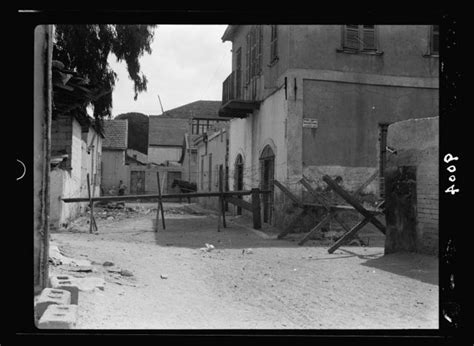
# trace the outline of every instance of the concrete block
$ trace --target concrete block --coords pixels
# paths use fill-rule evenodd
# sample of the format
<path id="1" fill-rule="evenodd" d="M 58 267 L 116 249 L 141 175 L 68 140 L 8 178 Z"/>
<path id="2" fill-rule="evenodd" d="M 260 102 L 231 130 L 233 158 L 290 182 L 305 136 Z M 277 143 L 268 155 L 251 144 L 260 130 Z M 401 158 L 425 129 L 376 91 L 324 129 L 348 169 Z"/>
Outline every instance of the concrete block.
<path id="1" fill-rule="evenodd" d="M 76 326 L 77 318 L 77 305 L 50 305 L 39 320 L 37 326 L 40 329 L 70 329 Z"/>
<path id="2" fill-rule="evenodd" d="M 68 290 L 49 288 L 45 288 L 41 293 L 35 305 L 35 314 L 36 320 L 39 320 L 45 311 L 49 306 L 54 304 L 61 305 L 71 305 L 71 294 Z"/>
<path id="3" fill-rule="evenodd" d="M 59 276 L 54 276 L 50 277 L 50 284 L 52 288 L 54 288 L 66 290 L 70 292 L 71 294 L 71 304 L 77 305 L 78 303 L 78 299 L 79 291 L 77 283 L 75 278 L 71 276 L 67 275 L 57 275 Z"/>

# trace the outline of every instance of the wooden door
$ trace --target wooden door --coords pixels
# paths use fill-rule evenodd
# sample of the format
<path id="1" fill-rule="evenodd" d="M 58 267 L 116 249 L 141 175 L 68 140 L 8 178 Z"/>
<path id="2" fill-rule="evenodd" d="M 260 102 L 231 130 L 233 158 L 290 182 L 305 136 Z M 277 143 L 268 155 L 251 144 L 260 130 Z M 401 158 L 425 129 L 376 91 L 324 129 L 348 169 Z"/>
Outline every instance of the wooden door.
<path id="1" fill-rule="evenodd" d="M 267 145 L 262 152 L 260 157 L 261 167 L 261 189 L 273 191 L 274 170 L 275 160 L 275 155 L 271 147 Z M 273 192 L 271 193 L 262 195 L 263 207 L 263 221 L 267 223 L 271 223 L 272 218 L 273 204 Z"/>

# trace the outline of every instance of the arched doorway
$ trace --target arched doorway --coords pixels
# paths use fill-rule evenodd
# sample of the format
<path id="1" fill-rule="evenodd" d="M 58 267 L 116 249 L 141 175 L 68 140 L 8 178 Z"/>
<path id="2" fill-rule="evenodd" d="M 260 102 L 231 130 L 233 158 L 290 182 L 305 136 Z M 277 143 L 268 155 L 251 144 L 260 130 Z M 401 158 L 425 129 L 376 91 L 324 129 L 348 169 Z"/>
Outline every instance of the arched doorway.
<path id="1" fill-rule="evenodd" d="M 274 177 L 275 155 L 272 149 L 269 145 L 266 145 L 262 151 L 260 158 L 261 185 L 261 190 L 268 190 L 272 191 L 272 193 L 262 195 L 263 207 L 263 221 L 267 223 L 271 223 L 272 217 L 273 206 L 273 183 Z"/>
<path id="2" fill-rule="evenodd" d="M 243 158 L 241 154 L 238 154 L 236 160 L 235 159 L 234 180 L 234 189 L 235 191 L 239 191 L 243 190 L 243 169 L 244 165 L 243 162 Z M 241 207 L 237 207 L 237 215 L 241 215 L 242 213 L 242 209 Z M 242 199 L 242 196 L 238 196 L 238 198 Z"/>

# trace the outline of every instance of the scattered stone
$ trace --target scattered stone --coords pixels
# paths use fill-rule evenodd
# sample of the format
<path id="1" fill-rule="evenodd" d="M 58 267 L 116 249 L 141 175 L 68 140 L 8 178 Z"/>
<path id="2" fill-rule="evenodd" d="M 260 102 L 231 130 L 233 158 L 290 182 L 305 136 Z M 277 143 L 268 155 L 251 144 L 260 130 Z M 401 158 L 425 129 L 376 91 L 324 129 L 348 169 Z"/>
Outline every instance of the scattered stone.
<path id="1" fill-rule="evenodd" d="M 211 244 L 206 243 L 205 246 L 207 247 L 201 248 L 199 249 L 204 252 L 209 252 L 215 249 L 215 247 Z"/>
<path id="2" fill-rule="evenodd" d="M 166 274 L 162 274 L 160 275 L 161 279 L 168 279 L 168 276 Z"/>
<path id="3" fill-rule="evenodd" d="M 112 220 L 115 218 L 113 216 L 109 216 L 108 218 L 107 216 L 107 220 Z"/>
<path id="4" fill-rule="evenodd" d="M 101 290 L 105 290 L 105 283 L 104 279 L 97 277 L 88 277 L 86 278 L 81 278 L 76 279 L 76 284 L 80 291 L 92 291 L 96 289 L 97 288 Z"/>
<path id="5" fill-rule="evenodd" d="M 70 267 L 66 268 L 68 271 L 81 272 L 92 272 L 93 270 L 92 266 L 68 266 Z"/>
<path id="6" fill-rule="evenodd" d="M 129 276 L 127 277 L 133 276 L 133 273 L 130 271 L 123 269 L 120 271 L 120 274 L 123 276 Z"/>
<path id="7" fill-rule="evenodd" d="M 114 263 L 109 261 L 106 261 L 101 265 L 106 266 L 114 266 Z"/>
<path id="8" fill-rule="evenodd" d="M 111 273 L 121 273 L 122 269 L 120 268 L 108 268 L 107 271 Z"/>

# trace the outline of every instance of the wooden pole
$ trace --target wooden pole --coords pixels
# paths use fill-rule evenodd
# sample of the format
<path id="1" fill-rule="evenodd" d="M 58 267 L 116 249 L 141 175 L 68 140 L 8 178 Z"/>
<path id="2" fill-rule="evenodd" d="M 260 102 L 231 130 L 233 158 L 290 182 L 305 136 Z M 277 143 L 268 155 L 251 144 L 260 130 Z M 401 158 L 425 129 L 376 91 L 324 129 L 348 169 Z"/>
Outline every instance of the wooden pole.
<path id="1" fill-rule="evenodd" d="M 321 228 L 328 222 L 329 222 L 333 215 L 331 214 L 333 213 L 328 213 L 324 218 L 324 219 L 317 224 L 313 229 L 308 232 L 298 244 L 299 245 L 303 245 L 310 237 L 310 236 Z"/>
<path id="2" fill-rule="evenodd" d="M 325 209 L 326 209 L 328 213 L 334 211 L 334 215 L 333 219 L 347 232 L 351 231 L 350 230 L 344 223 L 337 218 L 337 215 L 334 209 L 332 209 L 330 204 L 325 201 L 324 199 L 320 198 L 317 193 L 311 186 L 307 181 L 307 180 L 303 175 L 303 177 L 300 181 L 300 182 L 317 201 L 322 204 Z"/>
<path id="3" fill-rule="evenodd" d="M 306 208 L 300 210 L 290 223 L 282 232 L 278 234 L 277 238 L 280 239 L 284 238 L 287 234 L 291 232 L 291 231 L 294 227 L 300 220 L 303 217 L 307 214 L 307 212 Z"/>
<path id="4" fill-rule="evenodd" d="M 385 234 L 386 230 L 384 225 L 380 221 L 375 218 L 374 214 L 367 210 L 359 203 L 357 199 L 352 196 L 343 189 L 327 175 L 323 176 L 323 180 L 337 193 L 347 202 L 351 205 L 365 217 L 368 218 L 371 223 L 378 228 L 381 232 Z"/>
<path id="5" fill-rule="evenodd" d="M 328 249 L 328 253 L 332 253 L 338 248 L 346 243 L 354 237 L 357 232 L 361 229 L 369 222 L 369 218 L 364 218 L 363 220 L 353 227 L 350 231 L 345 234 L 338 240 Z"/>
<path id="6" fill-rule="evenodd" d="M 91 199 L 95 202 L 102 201 L 121 201 L 140 200 L 155 199 L 160 197 L 163 199 L 171 199 L 183 197 L 197 198 L 198 197 L 217 197 L 222 194 L 225 196 L 238 196 L 251 195 L 253 191 L 248 190 L 244 191 L 229 191 L 221 193 L 219 192 L 201 192 L 193 193 L 171 194 L 167 194 L 163 195 L 159 194 L 139 195 L 115 196 L 104 196 L 94 197 Z M 63 198 L 62 201 L 66 203 L 83 202 L 89 202 L 89 197 L 78 197 L 76 198 Z M 259 194 L 271 193 L 271 190 L 259 190 Z"/>
<path id="7" fill-rule="evenodd" d="M 252 197 L 253 217 L 253 225 L 254 229 L 261 229 L 261 211 L 260 194 L 260 190 L 261 189 L 255 188 L 251 190 L 252 192 Z"/>
<path id="8" fill-rule="evenodd" d="M 90 179 L 89 173 L 87 173 L 87 183 L 89 200 L 90 216 L 90 233 L 93 233 L 95 227 L 95 231 L 97 231 L 97 227 L 93 214 L 93 204 L 91 192 Z"/>
<path id="9" fill-rule="evenodd" d="M 223 227 L 226 228 L 225 209 L 225 198 L 223 192 L 223 168 L 224 167 L 220 166 L 219 173 L 219 190 L 221 193 L 220 197 L 219 198 L 220 205 L 220 209 L 222 216 L 223 223 Z"/>
<path id="10" fill-rule="evenodd" d="M 163 229 L 164 230 L 166 229 L 165 225 L 164 212 L 162 202 L 161 191 L 161 187 L 160 180 L 159 171 L 157 171 L 157 177 L 158 195 L 158 199 L 157 210 L 155 228 L 155 232 L 159 231 L 158 230 L 159 218 L 160 211 L 161 212 Z"/>

